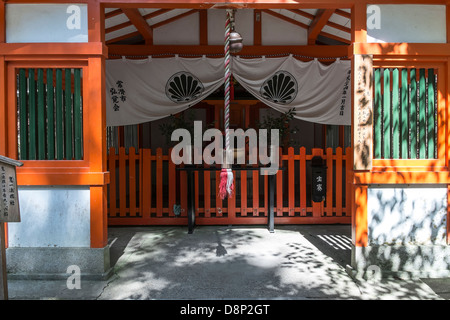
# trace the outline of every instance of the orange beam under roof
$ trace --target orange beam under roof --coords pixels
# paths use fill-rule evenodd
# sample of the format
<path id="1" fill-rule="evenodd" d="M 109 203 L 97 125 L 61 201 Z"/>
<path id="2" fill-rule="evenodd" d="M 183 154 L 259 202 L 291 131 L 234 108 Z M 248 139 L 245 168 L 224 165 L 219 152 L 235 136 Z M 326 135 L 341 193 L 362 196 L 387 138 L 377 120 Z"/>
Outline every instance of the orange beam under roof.
<path id="1" fill-rule="evenodd" d="M 297 8 L 312 9 L 331 9 L 350 8 L 360 1 L 352 0 L 311 0 L 307 1 L 289 0 L 219 0 L 212 2 L 206 2 L 202 0 L 173 0 L 169 1 L 165 0 L 129 0 L 125 2 L 124 0 L 97 0 L 101 3 L 108 7 L 121 7 L 148 8 L 152 7 L 165 8 L 195 8 L 199 9 L 214 8 L 240 8 L 279 9 L 293 9 Z M 407 4 L 447 4 L 448 0 L 431 0 L 427 1 L 421 0 L 408 0 Z M 366 4 L 404 4 L 405 0 L 367 0 Z M 18 0 L 26 2 L 30 0 Z M 342 11 L 338 14 L 344 14 Z"/>
<path id="2" fill-rule="evenodd" d="M 188 45 L 179 45 L 175 46 L 167 45 L 148 46 L 144 45 L 114 45 L 112 44 L 108 46 L 108 52 L 111 58 L 115 56 L 144 56 L 162 54 L 196 54 L 200 55 L 223 54 L 224 52 L 223 46 L 219 45 L 192 46 Z M 238 54 L 242 56 L 249 55 L 291 54 L 302 55 L 302 56 L 322 58 L 346 58 L 349 50 L 347 45 L 325 46 L 309 45 L 307 46 L 244 46 L 243 50 Z"/>
<path id="3" fill-rule="evenodd" d="M 182 0 L 173 0 L 169 1 L 163 0 L 132 0 L 124 2 L 124 0 L 98 0 L 107 7 L 113 7 L 122 8 L 126 7 L 131 8 L 192 8 L 200 9 L 217 8 L 234 8 L 238 9 L 251 8 L 267 9 L 272 8 L 310 8 L 314 9 L 321 8 L 325 9 L 332 8 L 350 8 L 354 2 L 347 0 L 337 0 L 333 1 L 327 0 L 320 0 L 304 2 L 300 3 L 295 0 L 285 0 L 281 1 L 273 0 L 229 0 L 231 1 L 222 0 L 211 2 L 207 2 L 200 0 L 194 0 L 190 1 Z"/>
<path id="4" fill-rule="evenodd" d="M 308 29 L 308 44 L 312 45 L 316 43 L 317 38 L 326 24 L 329 19 L 335 11 L 334 9 L 320 9 L 309 26 Z"/>

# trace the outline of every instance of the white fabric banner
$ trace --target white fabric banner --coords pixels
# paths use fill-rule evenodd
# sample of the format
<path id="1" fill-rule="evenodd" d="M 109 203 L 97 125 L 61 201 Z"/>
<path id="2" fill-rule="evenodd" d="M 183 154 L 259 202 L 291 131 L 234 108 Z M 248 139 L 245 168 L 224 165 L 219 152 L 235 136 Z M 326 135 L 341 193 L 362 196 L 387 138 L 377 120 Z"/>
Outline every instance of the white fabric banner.
<path id="1" fill-rule="evenodd" d="M 351 125 L 351 119 L 351 80 L 351 62 L 338 60 L 330 65 L 325 65 L 316 60 L 305 62 L 300 61 L 291 56 L 280 58 L 260 58 L 254 59 L 234 58 L 232 62 L 232 70 L 234 78 L 249 92 L 267 105 L 283 113 L 295 108 L 294 117 L 303 120 L 316 123 L 334 125 Z"/>
<path id="2" fill-rule="evenodd" d="M 163 118 L 182 111 L 196 104 L 223 85 L 224 75 L 223 59 L 197 58 L 182 58 L 178 57 L 154 59 L 150 58 L 143 60 L 134 60 L 122 59 L 106 61 L 106 114 L 108 126 L 117 126 L 143 123 Z"/>
<path id="3" fill-rule="evenodd" d="M 107 95 L 106 104 L 107 126 L 117 126 L 142 123 L 159 119 L 182 111 L 196 104 L 223 85 L 224 77 L 224 58 L 185 58 L 175 57 L 138 60 L 119 59 L 106 61 L 106 81 Z M 316 60 L 304 63 L 291 56 L 280 58 L 264 58 L 248 59 L 233 57 L 231 69 L 234 78 L 248 91 L 267 105 L 283 113 L 295 107 L 295 117 L 302 120 L 324 124 L 339 125 L 350 125 L 351 121 L 351 80 L 350 62 L 338 60 L 330 65 L 325 65 Z"/>

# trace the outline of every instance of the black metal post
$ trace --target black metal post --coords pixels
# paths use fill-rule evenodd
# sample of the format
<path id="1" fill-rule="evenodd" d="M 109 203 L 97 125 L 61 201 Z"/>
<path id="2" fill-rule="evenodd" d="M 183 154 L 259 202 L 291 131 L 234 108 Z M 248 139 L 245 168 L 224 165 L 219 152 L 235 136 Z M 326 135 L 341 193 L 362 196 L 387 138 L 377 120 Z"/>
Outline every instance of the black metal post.
<path id="1" fill-rule="evenodd" d="M 193 170 L 187 170 L 187 176 L 188 198 L 188 213 L 187 211 L 188 219 L 188 234 L 192 234 L 195 226 L 195 210 L 194 191 L 195 193 L 194 187 Z"/>
<path id="2" fill-rule="evenodd" d="M 269 232 L 273 233 L 274 231 L 274 203 L 275 179 L 275 175 L 269 175 L 268 178 L 269 195 L 268 198 L 268 206 L 269 210 L 268 215 L 268 228 Z"/>

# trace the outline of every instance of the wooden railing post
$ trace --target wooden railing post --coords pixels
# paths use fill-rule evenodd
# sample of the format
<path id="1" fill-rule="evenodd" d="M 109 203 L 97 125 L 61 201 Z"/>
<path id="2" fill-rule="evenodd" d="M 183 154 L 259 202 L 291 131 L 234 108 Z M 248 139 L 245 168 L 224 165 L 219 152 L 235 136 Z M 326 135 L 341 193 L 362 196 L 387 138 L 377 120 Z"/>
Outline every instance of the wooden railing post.
<path id="1" fill-rule="evenodd" d="M 288 151 L 288 165 L 287 170 L 288 170 L 287 174 L 288 180 L 288 194 L 289 198 L 288 200 L 289 212 L 289 216 L 294 216 L 295 210 L 295 173 L 294 164 L 295 166 L 294 159 L 294 148 L 289 146 Z"/>
<path id="2" fill-rule="evenodd" d="M 116 200 L 117 202 L 116 191 L 116 162 L 115 158 L 116 158 L 115 148 L 113 147 L 109 149 L 109 160 L 108 158 L 110 176 L 109 193 L 109 216 L 112 217 L 116 217 L 117 213 Z"/>
<path id="3" fill-rule="evenodd" d="M 326 209 L 325 207 L 326 216 L 332 216 L 333 210 L 333 149 L 331 148 L 327 148 L 326 153 L 327 174 L 326 197 Z"/>
<path id="4" fill-rule="evenodd" d="M 125 149 L 126 148 L 123 147 L 119 148 L 119 215 L 122 217 L 126 216 L 126 191 L 127 193 L 126 186 L 126 158 Z"/>
<path id="5" fill-rule="evenodd" d="M 137 160 L 136 152 L 134 147 L 130 147 L 129 150 L 129 191 L 128 189 L 129 197 L 129 209 L 130 217 L 132 217 L 136 216 L 136 158 Z"/>
<path id="6" fill-rule="evenodd" d="M 174 210 L 174 206 L 176 203 L 176 165 L 173 163 L 171 155 L 172 149 L 169 149 L 168 158 L 168 206 L 169 216 L 173 217 L 175 215 Z"/>
<path id="7" fill-rule="evenodd" d="M 306 151 L 305 147 L 301 147 L 300 150 L 299 166 L 300 184 L 300 215 L 302 216 L 306 216 L 307 214 L 306 187 Z"/>

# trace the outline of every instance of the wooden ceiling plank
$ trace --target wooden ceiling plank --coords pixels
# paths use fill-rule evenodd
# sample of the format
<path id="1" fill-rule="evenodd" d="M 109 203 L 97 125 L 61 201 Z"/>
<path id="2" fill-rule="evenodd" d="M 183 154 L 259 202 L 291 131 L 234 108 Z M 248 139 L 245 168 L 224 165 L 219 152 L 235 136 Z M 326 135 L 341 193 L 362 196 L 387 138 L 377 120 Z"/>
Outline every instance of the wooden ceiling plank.
<path id="1" fill-rule="evenodd" d="M 326 24 L 331 16 L 335 11 L 335 9 L 320 9 L 317 13 L 314 19 L 309 26 L 308 31 L 308 44 L 310 45 L 315 44 L 316 41 L 318 36 L 321 32 L 323 28 Z"/>

